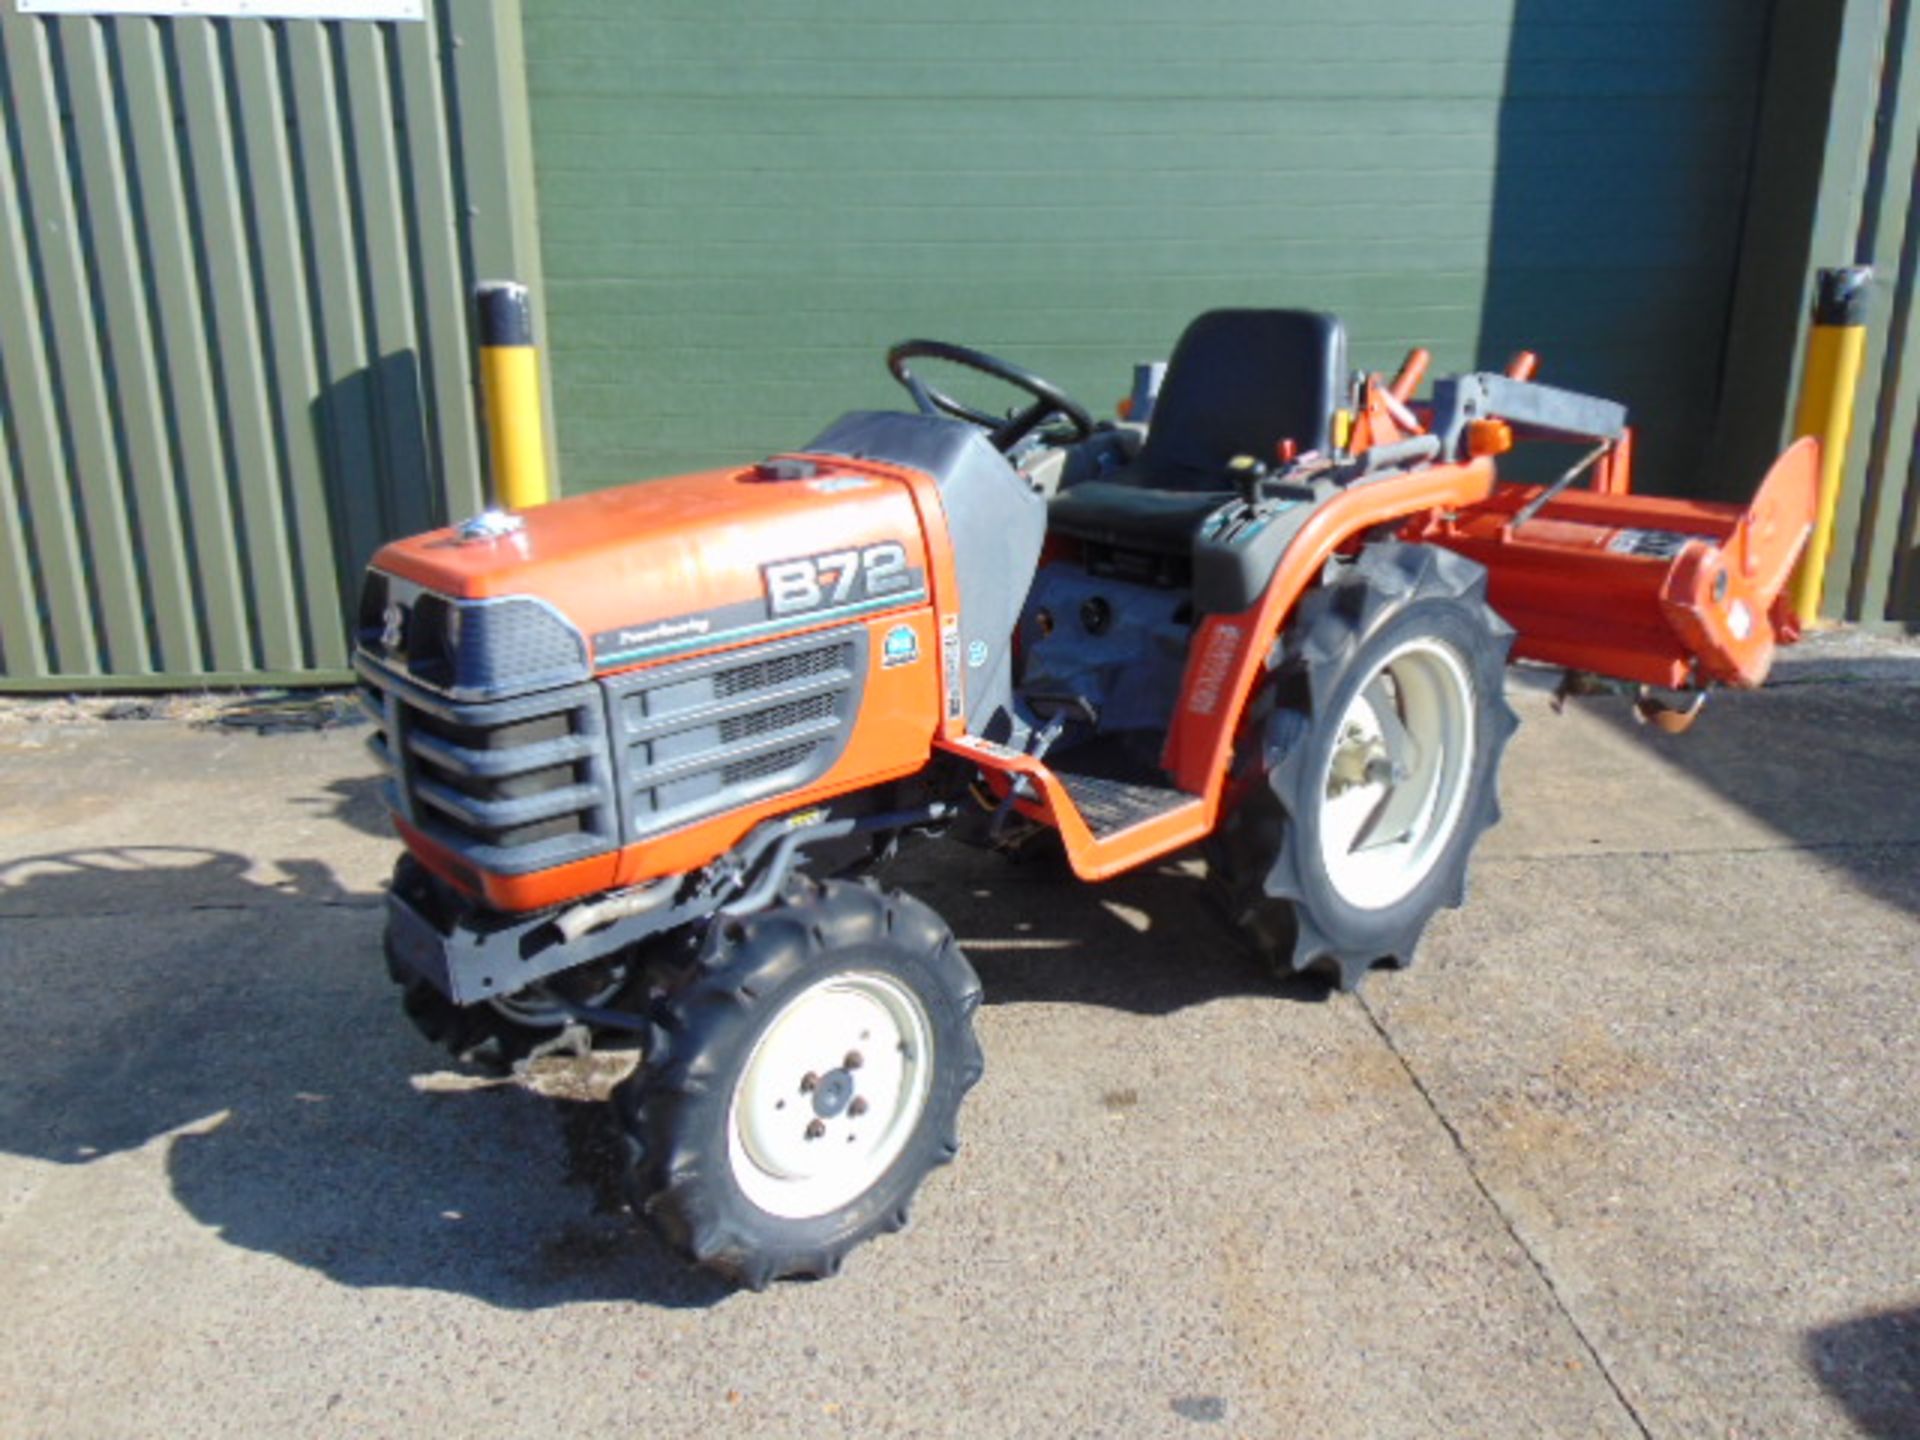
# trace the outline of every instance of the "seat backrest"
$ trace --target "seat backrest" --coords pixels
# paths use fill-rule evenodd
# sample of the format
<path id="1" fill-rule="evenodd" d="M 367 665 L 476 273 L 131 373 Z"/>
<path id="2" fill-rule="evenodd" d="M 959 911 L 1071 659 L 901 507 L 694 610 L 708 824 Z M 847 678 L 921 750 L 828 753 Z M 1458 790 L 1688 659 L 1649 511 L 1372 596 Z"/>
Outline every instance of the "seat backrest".
<path id="1" fill-rule="evenodd" d="M 1140 459 L 1140 470 L 1161 473 L 1148 484 L 1166 485 L 1171 472 L 1190 472 L 1198 484 L 1204 475 L 1223 485 L 1227 463 L 1237 455 L 1252 455 L 1272 464 L 1280 441 L 1291 438 L 1302 452 L 1330 447 L 1333 415 L 1347 379 L 1345 330 L 1336 316 L 1313 311 L 1268 309 L 1224 309 L 1204 313 L 1187 325 L 1170 358 Z"/>

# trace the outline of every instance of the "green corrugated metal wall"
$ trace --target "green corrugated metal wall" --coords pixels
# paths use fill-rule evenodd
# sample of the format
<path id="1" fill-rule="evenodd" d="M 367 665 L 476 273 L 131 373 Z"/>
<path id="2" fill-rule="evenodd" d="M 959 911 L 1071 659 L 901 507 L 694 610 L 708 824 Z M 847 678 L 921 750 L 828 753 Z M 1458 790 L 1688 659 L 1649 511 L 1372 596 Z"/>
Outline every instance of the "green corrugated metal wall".
<path id="1" fill-rule="evenodd" d="M 1920 80 L 1910 0 L 1753 4 L 1730 0 L 1468 0 L 1439 12 L 1410 0 L 1201 0 L 1174 15 L 1141 0 L 1051 8 L 984 0 L 961 17 L 921 0 L 792 9 L 769 0 L 546 0 L 525 18 L 536 145 L 526 132 L 519 5 L 435 0 L 427 24 L 21 17 L 0 0 L 0 656 L 6 689 L 334 676 L 344 662 L 340 602 L 376 541 L 474 508 L 481 492 L 464 296 L 477 276 L 516 275 L 549 297 L 568 487 L 586 488 L 794 444 L 843 407 L 898 403 L 877 362 L 886 342 L 912 332 L 948 335 L 1029 361 L 1104 409 L 1135 359 L 1163 355 L 1185 317 L 1213 303 L 1308 304 L 1347 315 L 1359 362 L 1388 367 L 1407 342 L 1430 342 L 1442 366 L 1497 362 L 1521 342 L 1544 351 L 1548 377 L 1621 395 L 1635 410 L 1648 480 L 1663 489 L 1744 489 L 1785 404 L 1794 282 L 1844 235 L 1886 272 L 1828 610 L 1869 619 L 1920 619 L 1920 522 L 1914 436 L 1920 366 L 1909 361 L 1917 235 L 1910 223 Z M 1831 112 L 1823 165 L 1785 158 L 1811 97 Z M 1819 213 L 1803 220 L 1794 176 L 1816 175 Z M 1838 48 L 1835 73 L 1815 77 L 1802 55 Z M 1761 159 L 1752 150 L 1770 28 Z"/>
<path id="2" fill-rule="evenodd" d="M 346 665 L 342 602 L 378 542 L 476 509 L 482 491 L 465 304 L 473 279 L 489 271 L 537 279 L 516 5 L 438 0 L 427 23 L 28 17 L 0 8 L 0 687 L 15 689 L 331 676 Z"/>
<path id="3" fill-rule="evenodd" d="M 1290 304 L 1335 309 L 1348 319 L 1359 363 L 1391 367 L 1408 343 L 1429 343 L 1444 368 L 1500 361 L 1522 342 L 1542 351 L 1545 377 L 1621 396 L 1642 424 L 1641 463 L 1653 483 L 1683 490 L 1696 483 L 1721 373 L 1770 5 L 1749 0 L 1412 0 L 1104 0 L 1036 6 L 1028 0 L 861 0 L 798 7 L 772 0 L 544 0 L 525 19 L 560 445 L 573 490 L 794 445 L 846 407 L 901 403 L 879 365 L 885 345 L 911 333 L 957 339 L 1031 364 L 1104 412 L 1124 389 L 1129 362 L 1163 356 L 1186 318 L 1213 304 Z"/>
<path id="4" fill-rule="evenodd" d="M 1920 17 L 1912 0 L 1870 5 L 1856 0 L 1848 6 L 1855 47 L 1878 62 L 1853 78 L 1864 104 L 1836 105 L 1825 197 L 1831 226 L 1851 234 L 1853 253 L 1816 256 L 1818 264 L 1863 263 L 1874 265 L 1878 279 L 1868 316 L 1868 345 L 1822 612 L 1874 625 L 1920 628 L 1920 314 L 1916 314 L 1916 283 L 1920 281 Z"/>

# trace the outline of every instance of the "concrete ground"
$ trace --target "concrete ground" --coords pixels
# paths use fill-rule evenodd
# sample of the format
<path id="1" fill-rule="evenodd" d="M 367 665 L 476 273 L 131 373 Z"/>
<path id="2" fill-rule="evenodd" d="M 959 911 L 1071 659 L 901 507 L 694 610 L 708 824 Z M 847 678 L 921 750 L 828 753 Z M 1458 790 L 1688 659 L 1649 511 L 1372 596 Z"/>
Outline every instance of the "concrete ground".
<path id="1" fill-rule="evenodd" d="M 1559 718 L 1527 687 L 1503 785 L 1507 817 L 1482 846 L 1467 908 L 1441 916 L 1411 971 L 1373 976 L 1358 998 L 1267 983 L 1205 907 L 1190 863 L 1087 889 L 972 853 L 929 846 L 895 876 L 948 913 L 986 983 L 987 1076 L 964 1113 L 962 1159 L 930 1180 L 907 1231 L 858 1251 L 839 1280 L 733 1295 L 682 1269 L 618 1211 L 603 1109 L 587 1100 L 619 1063 L 555 1067 L 530 1084 L 488 1084 L 448 1072 L 399 1017 L 378 959 L 380 883 L 391 859 L 358 729 L 286 733 L 13 706 L 0 726 L 0 1435 L 757 1435 L 1920 1436 L 1920 1045 L 1920 666 L 1832 649 L 1759 695 L 1722 697 L 1683 739 L 1636 729 L 1618 699 L 1581 699 Z"/>

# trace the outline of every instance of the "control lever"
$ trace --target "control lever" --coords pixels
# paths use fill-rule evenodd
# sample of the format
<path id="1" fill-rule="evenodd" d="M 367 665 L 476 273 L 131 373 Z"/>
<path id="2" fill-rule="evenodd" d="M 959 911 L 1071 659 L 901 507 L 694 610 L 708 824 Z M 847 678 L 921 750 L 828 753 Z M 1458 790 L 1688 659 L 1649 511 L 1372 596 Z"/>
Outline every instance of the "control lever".
<path id="1" fill-rule="evenodd" d="M 1028 689 L 1021 694 L 1029 708 L 1044 720 L 1043 726 L 1030 734 L 1025 753 L 1039 760 L 1064 731 L 1070 720 L 1077 717 L 1097 728 L 1099 720 L 1098 710 L 1086 696 L 1063 691 L 1037 692 Z"/>
<path id="2" fill-rule="evenodd" d="M 1033 712 L 1045 720 L 1040 729 L 1031 732 L 1024 753 L 1041 760 L 1076 715 L 1097 728 L 1099 719 L 1098 709 L 1087 697 L 1066 691 L 1040 692 L 1023 691 L 1022 698 Z M 1015 774 L 1010 777 L 1009 789 L 999 802 L 989 822 L 987 834 L 990 842 L 997 841 L 1011 818 L 1016 800 L 1038 798 L 1032 785 L 1025 775 Z"/>
<path id="3" fill-rule="evenodd" d="M 1271 473 L 1269 466 L 1253 455 L 1237 455 L 1228 462 L 1227 469 L 1240 493 L 1243 503 L 1250 509 L 1254 508 L 1262 497 L 1262 486 Z"/>

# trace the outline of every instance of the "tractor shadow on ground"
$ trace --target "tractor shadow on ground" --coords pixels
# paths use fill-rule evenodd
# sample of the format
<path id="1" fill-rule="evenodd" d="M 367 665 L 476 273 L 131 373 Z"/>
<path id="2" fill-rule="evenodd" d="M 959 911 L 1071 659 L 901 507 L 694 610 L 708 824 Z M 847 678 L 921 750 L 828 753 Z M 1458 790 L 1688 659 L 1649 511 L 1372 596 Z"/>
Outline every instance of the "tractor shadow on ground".
<path id="1" fill-rule="evenodd" d="M 0 867 L 0 979 L 13 999 L 0 1018 L 6 1085 L 0 1088 L 0 1149 L 58 1164 L 141 1163 L 140 1152 L 159 1153 L 178 1204 L 230 1243 L 312 1269 L 345 1286 L 436 1289 L 526 1311 L 587 1300 L 707 1307 L 728 1297 L 724 1285 L 682 1264 L 630 1218 L 619 1199 L 620 1141 L 603 1093 L 624 1067 L 616 1054 L 585 1067 L 555 1067 L 527 1086 L 458 1075 L 403 1019 L 379 963 L 382 910 L 378 895 L 347 892 L 320 861 L 259 863 L 232 852 L 172 847 L 123 847 L 19 859 Z"/>
<path id="2" fill-rule="evenodd" d="M 1809 1332 L 1802 1347 L 1805 1363 L 1821 1385 L 1840 1401 L 1858 1432 L 1875 1440 L 1898 1440 L 1920 1433 L 1920 1308 L 1908 1308 L 1869 1314 Z"/>
<path id="3" fill-rule="evenodd" d="M 631 1059 L 613 1052 L 584 1063 L 550 1062 L 525 1084 L 458 1075 L 403 1019 L 380 963 L 381 896 L 347 889 L 326 863 L 197 848 L 133 846 L 21 858 L 0 866 L 0 980 L 15 999 L 0 1015 L 0 1047 L 9 1083 L 0 1090 L 0 1149 L 60 1165 L 91 1164 L 158 1153 L 177 1203 L 232 1245 L 293 1262 L 346 1286 L 435 1289 L 522 1311 L 592 1300 L 703 1308 L 728 1298 L 726 1286 L 682 1264 L 629 1216 L 619 1195 L 623 1145 L 604 1095 Z M 1170 865 L 1100 887 L 948 844 L 916 851 L 887 876 L 950 915 L 994 1003 L 1070 1002 L 1156 1015 L 1231 995 L 1276 993 L 1260 965 L 1207 906 L 1198 877 Z M 369 794 L 353 783 L 320 801 L 371 820 Z M 1318 1001 L 1326 988 L 1306 980 L 1279 993 Z"/>
<path id="4" fill-rule="evenodd" d="M 1314 975 L 1278 981 L 1209 899 L 1199 863 L 1178 857 L 1098 885 L 1076 880 L 1060 855 L 1045 852 L 1022 861 L 939 842 L 910 851 L 882 873 L 881 879 L 926 901 L 947 919 L 983 982 L 985 1004 L 1073 1003 L 1153 1017 L 1227 998 L 1262 995 L 1302 1003 L 1323 1003 L 1334 992 Z"/>
<path id="5" fill-rule="evenodd" d="M 1719 692 L 1710 697 L 1696 724 L 1683 735 L 1668 735 L 1637 723 L 1624 699 L 1581 702 L 1582 712 L 1594 715 L 1623 736 L 1798 847 L 1811 850 L 1868 895 L 1906 911 L 1920 913 L 1920 886 L 1915 885 L 1914 846 L 1920 843 L 1920 727 L 1914 720 L 1920 689 L 1909 683 L 1794 683 L 1789 679 L 1756 692 Z"/>
<path id="6" fill-rule="evenodd" d="M 324 799 L 316 798 L 305 802 L 328 820 L 345 824 L 362 834 L 381 839 L 398 841 L 384 799 L 385 780 L 377 775 L 330 780 L 324 787 Z"/>

